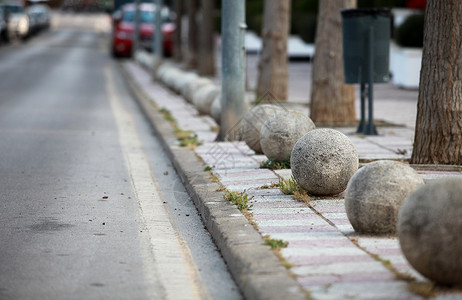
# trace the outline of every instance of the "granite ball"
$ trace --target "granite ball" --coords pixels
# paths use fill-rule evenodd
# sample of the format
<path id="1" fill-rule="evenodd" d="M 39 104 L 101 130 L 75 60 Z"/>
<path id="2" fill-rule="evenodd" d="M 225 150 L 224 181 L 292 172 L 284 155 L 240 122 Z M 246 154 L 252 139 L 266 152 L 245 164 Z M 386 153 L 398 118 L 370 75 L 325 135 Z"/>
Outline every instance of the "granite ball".
<path id="1" fill-rule="evenodd" d="M 421 187 L 409 196 L 404 202 L 399 213 L 398 222 L 398 235 L 402 251 L 409 263 L 420 273 L 426 277 L 440 284 L 462 286 L 462 257 L 461 253 L 462 245 L 462 178 L 448 177 L 432 181 Z"/>
<path id="2" fill-rule="evenodd" d="M 297 111 L 288 110 L 290 111 L 282 110 L 268 117 L 261 127 L 260 134 L 260 143 L 263 153 L 269 158 L 278 161 L 288 161 L 295 143 L 304 135 L 316 127 L 310 118 L 304 114 Z"/>
<path id="3" fill-rule="evenodd" d="M 330 129 L 316 129 L 309 132 L 298 140 L 293 149 L 290 160 L 293 177 L 300 186 L 309 193 L 313 195 L 325 196 L 338 194 L 344 191 L 347 185 L 349 180 L 358 169 L 359 161 L 357 151 L 350 139 L 342 133 L 336 130 Z"/>
<path id="4" fill-rule="evenodd" d="M 241 127 L 242 129 L 242 136 L 248 147 L 260 154 L 263 153 L 261 148 L 260 141 L 260 134 L 261 128 L 264 123 L 268 117 L 278 112 L 285 111 L 282 107 L 275 105 L 265 104 L 254 106 L 247 114 L 246 114 L 242 121 Z"/>
<path id="5" fill-rule="evenodd" d="M 374 234 L 396 234 L 396 227 L 399 210 L 406 197 L 408 196 L 419 187 L 424 184 L 423 178 L 413 169 L 408 165 L 396 161 L 382 160 L 369 163 L 358 171 L 351 179 L 347 187 L 345 198 L 345 206 L 347 215 L 349 220 L 356 232 Z"/>
<path id="6" fill-rule="evenodd" d="M 205 85 L 196 90 L 196 91 L 193 96 L 193 103 L 196 108 L 199 112 L 199 113 L 207 115 L 210 114 L 211 110 L 211 106 L 213 101 L 220 92 L 220 89 L 216 86 L 213 84 L 209 84 L 211 85 Z"/>
<path id="7" fill-rule="evenodd" d="M 214 99 L 211 106 L 211 110 L 210 114 L 217 124 L 220 124 L 221 122 L 221 93 L 219 93 Z"/>

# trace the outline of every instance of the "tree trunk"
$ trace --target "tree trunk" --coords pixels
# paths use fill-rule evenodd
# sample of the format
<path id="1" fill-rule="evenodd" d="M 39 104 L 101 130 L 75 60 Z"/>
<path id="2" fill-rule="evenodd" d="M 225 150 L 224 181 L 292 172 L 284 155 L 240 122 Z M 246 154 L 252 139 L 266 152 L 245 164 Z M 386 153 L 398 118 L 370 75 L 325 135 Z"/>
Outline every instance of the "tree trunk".
<path id="1" fill-rule="evenodd" d="M 214 0 L 201 0 L 201 20 L 199 53 L 198 70 L 199 75 L 206 76 L 215 76 L 215 71 L 214 38 Z"/>
<path id="2" fill-rule="evenodd" d="M 196 19 L 198 3 L 198 0 L 187 0 L 188 6 L 188 51 L 186 67 L 190 69 L 196 69 L 198 64 L 197 59 L 198 43 L 197 26 Z"/>
<path id="3" fill-rule="evenodd" d="M 285 1 L 265 0 L 263 21 L 262 36 L 263 45 L 258 68 L 259 72 L 257 90 L 257 98 L 262 99 L 269 97 L 273 100 L 280 101 L 287 101 L 288 87 L 287 49 L 287 44 L 290 22 L 290 9 L 291 1 Z"/>
<path id="4" fill-rule="evenodd" d="M 418 164 L 441 164 L 462 165 L 462 35 L 462 2 L 458 0 L 428 0 L 426 9 L 423 54 L 418 101 L 415 137 L 411 163 Z"/>
<path id="5" fill-rule="evenodd" d="M 356 120 L 355 111 L 355 106 L 354 85 L 348 85 L 344 84 L 344 78 L 342 28 L 340 9 L 356 7 L 356 0 L 336 0 L 334 1 L 319 1 L 319 10 L 315 46 L 316 52 L 313 61 L 310 118 L 318 125 L 333 125 L 354 124 Z"/>
<path id="6" fill-rule="evenodd" d="M 175 29 L 173 45 L 173 56 L 175 61 L 180 62 L 182 59 L 182 26 L 183 4 L 183 0 L 174 0 L 174 8 L 176 15 L 175 25 Z"/>

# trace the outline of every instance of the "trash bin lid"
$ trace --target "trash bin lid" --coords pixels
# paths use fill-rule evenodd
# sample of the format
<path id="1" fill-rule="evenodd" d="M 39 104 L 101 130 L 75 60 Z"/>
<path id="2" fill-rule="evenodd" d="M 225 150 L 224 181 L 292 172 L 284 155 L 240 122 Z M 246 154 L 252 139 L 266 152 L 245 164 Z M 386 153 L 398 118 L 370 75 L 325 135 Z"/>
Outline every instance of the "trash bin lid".
<path id="1" fill-rule="evenodd" d="M 341 10 L 341 13 L 344 18 L 354 18 L 366 16 L 371 16 L 375 17 L 380 16 L 387 17 L 391 17 L 391 12 L 389 8 L 362 8 L 358 9 L 345 9 Z"/>

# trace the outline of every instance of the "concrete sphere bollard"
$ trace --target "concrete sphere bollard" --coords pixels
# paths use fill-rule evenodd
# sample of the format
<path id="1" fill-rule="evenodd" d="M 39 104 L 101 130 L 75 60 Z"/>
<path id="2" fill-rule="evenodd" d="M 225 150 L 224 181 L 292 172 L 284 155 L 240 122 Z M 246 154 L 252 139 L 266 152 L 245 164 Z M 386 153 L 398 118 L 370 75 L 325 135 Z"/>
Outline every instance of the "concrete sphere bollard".
<path id="1" fill-rule="evenodd" d="M 409 263 L 419 272 L 426 277 L 438 283 L 446 285 L 462 285 L 462 257 L 461 253 L 462 245 L 462 178 L 447 178 L 431 181 L 418 189 L 405 200 L 398 217 L 398 235 L 402 251 Z"/>
<path id="2" fill-rule="evenodd" d="M 278 161 L 285 161 L 289 160 L 293 147 L 298 140 L 309 131 L 314 129 L 315 125 L 308 116 L 297 111 L 285 111 L 283 110 L 268 117 L 261 127 L 260 134 L 260 143 L 262 151 L 268 158 L 277 160 Z"/>
<path id="3" fill-rule="evenodd" d="M 358 169 L 359 161 L 357 151 L 350 139 L 342 133 L 333 129 L 316 129 L 309 132 L 297 141 L 293 149 L 290 162 L 293 176 L 297 183 L 305 190 L 311 194 L 316 195 L 335 195 L 344 191 L 347 186 L 349 180 Z"/>
<path id="4" fill-rule="evenodd" d="M 345 196 L 345 205 L 347 216 L 355 231 L 362 233 L 379 234 L 395 234 L 399 210 L 406 197 L 419 187 L 424 184 L 423 178 L 413 169 L 407 165 L 399 162 L 382 160 L 373 162 L 368 164 L 362 168 L 353 176 L 348 184 Z"/>
<path id="5" fill-rule="evenodd" d="M 181 93 L 182 95 L 182 91 L 185 87 L 186 83 L 193 79 L 199 78 L 197 77 L 199 76 L 195 73 L 189 72 L 184 72 L 175 80 L 174 84 L 173 89 L 176 93 Z"/>
<path id="6" fill-rule="evenodd" d="M 193 96 L 193 103 L 197 110 L 202 114 L 209 115 L 211 111 L 211 107 L 212 103 L 216 96 L 220 93 L 220 89 L 216 86 L 213 84 L 209 85 L 205 85 L 196 90 L 196 91 Z"/>
<path id="7" fill-rule="evenodd" d="M 173 87 L 174 82 L 178 79 L 177 78 L 181 76 L 181 71 L 176 68 L 172 67 L 173 68 L 169 69 L 165 72 L 164 81 L 163 81 L 166 86 L 172 89 Z"/>
<path id="8" fill-rule="evenodd" d="M 211 106 L 211 112 L 210 114 L 217 124 L 220 124 L 221 120 L 221 91 L 214 99 Z"/>
<path id="9" fill-rule="evenodd" d="M 200 77 L 199 78 L 191 80 L 186 84 L 185 89 L 183 94 L 182 94 L 184 97 L 188 102 L 192 102 L 193 98 L 192 100 L 193 95 L 197 90 L 206 85 L 210 85 L 213 84 L 210 79 Z"/>
<path id="10" fill-rule="evenodd" d="M 268 117 L 278 112 L 285 111 L 282 107 L 275 105 L 265 104 L 254 106 L 246 115 L 241 122 L 243 139 L 249 147 L 257 153 L 263 153 L 260 142 L 260 133 L 262 126 Z"/>

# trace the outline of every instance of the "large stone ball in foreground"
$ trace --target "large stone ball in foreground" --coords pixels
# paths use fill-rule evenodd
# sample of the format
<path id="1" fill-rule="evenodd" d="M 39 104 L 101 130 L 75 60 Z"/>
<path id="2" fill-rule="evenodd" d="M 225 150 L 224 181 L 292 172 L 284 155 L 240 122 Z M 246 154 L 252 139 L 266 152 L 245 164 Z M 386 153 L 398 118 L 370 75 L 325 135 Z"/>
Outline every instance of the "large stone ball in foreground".
<path id="1" fill-rule="evenodd" d="M 424 276 L 441 284 L 448 285 L 462 285 L 462 178 L 443 178 L 426 184 L 414 192 L 406 199 L 399 213 L 398 228 L 399 239 L 403 253 L 411 265 Z"/>
<path id="2" fill-rule="evenodd" d="M 350 139 L 342 133 L 336 130 L 330 129 L 316 129 L 309 132 L 299 139 L 295 145 L 292 152 L 290 161 L 293 176 L 297 183 L 305 190 L 309 193 L 315 195 L 335 195 L 344 191 L 350 178 L 357 171 L 359 163 L 358 155 L 356 149 Z"/>
<path id="3" fill-rule="evenodd" d="M 262 151 L 268 158 L 277 160 L 278 161 L 285 161 L 289 160 L 293 148 L 296 142 L 304 135 L 316 127 L 310 118 L 304 114 L 297 111 L 285 111 L 283 110 L 268 117 L 261 127 L 260 136 L 260 143 Z"/>
<path id="4" fill-rule="evenodd" d="M 263 105 L 258 105 L 253 108 L 247 113 L 242 121 L 242 136 L 248 147 L 260 154 L 263 153 L 260 143 L 260 134 L 261 128 L 264 123 L 268 117 L 278 112 L 285 111 L 280 106 L 268 104 L 261 104 Z"/>
<path id="5" fill-rule="evenodd" d="M 345 205 L 347 216 L 355 231 L 362 233 L 379 234 L 395 234 L 399 210 L 406 197 L 408 196 L 419 187 L 425 183 L 422 177 L 413 169 L 409 166 L 399 162 L 382 160 L 370 163 L 363 167 L 353 176 L 348 184 L 345 196 Z"/>

